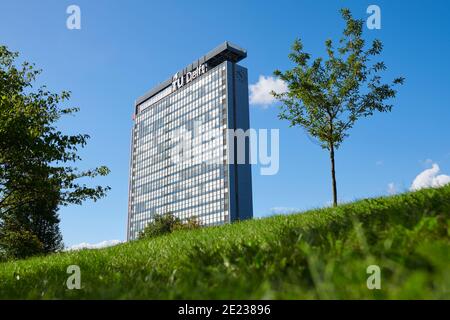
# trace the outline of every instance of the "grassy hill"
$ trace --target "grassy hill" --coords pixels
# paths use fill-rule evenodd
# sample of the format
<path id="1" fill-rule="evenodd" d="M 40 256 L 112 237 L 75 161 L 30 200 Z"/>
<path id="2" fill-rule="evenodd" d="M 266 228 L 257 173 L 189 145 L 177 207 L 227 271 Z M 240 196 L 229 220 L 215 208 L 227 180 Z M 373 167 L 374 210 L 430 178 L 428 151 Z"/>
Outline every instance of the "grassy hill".
<path id="1" fill-rule="evenodd" d="M 327 299 L 332 298 L 398 298 L 403 299 L 440 298 L 450 299 L 450 186 L 438 189 L 432 189 L 390 197 L 364 200 L 334 208 L 328 208 L 297 214 L 271 217 L 228 225 L 191 231 L 182 231 L 150 240 L 133 242 L 105 249 L 63 253 L 0 264 L 0 298 L 89 298 L 118 298 L 159 299 L 174 298 L 193 299 L 240 298 L 245 299 L 276 298 L 290 299 L 313 298 Z M 68 290 L 65 284 L 68 277 L 66 270 L 69 265 L 78 265 L 81 269 L 82 290 Z M 366 268 L 370 265 L 378 265 L 381 269 L 381 290 L 368 290 L 366 284 L 367 277 Z"/>

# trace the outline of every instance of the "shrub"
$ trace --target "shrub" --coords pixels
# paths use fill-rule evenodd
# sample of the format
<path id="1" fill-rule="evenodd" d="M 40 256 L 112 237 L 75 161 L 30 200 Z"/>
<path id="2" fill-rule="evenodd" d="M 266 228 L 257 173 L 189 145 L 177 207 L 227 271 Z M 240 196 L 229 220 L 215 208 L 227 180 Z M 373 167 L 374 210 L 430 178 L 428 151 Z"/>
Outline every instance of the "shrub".
<path id="1" fill-rule="evenodd" d="M 191 217 L 187 218 L 186 222 L 176 225 L 174 230 L 190 230 L 197 229 L 201 227 L 201 222 L 195 217 Z"/>
<path id="2" fill-rule="evenodd" d="M 165 234 L 171 233 L 178 230 L 190 230 L 200 228 L 201 224 L 195 217 L 191 217 L 187 219 L 185 223 L 184 223 L 177 217 L 171 213 L 167 213 L 162 215 L 156 215 L 151 223 L 149 223 L 139 235 L 139 239 L 150 238 L 156 237 Z"/>
<path id="3" fill-rule="evenodd" d="M 2 224 L 2 227 L 0 231 L 0 260 L 4 260 L 21 259 L 36 255 L 42 254 L 44 251 L 43 243 L 29 230 L 13 222 L 6 219 Z"/>

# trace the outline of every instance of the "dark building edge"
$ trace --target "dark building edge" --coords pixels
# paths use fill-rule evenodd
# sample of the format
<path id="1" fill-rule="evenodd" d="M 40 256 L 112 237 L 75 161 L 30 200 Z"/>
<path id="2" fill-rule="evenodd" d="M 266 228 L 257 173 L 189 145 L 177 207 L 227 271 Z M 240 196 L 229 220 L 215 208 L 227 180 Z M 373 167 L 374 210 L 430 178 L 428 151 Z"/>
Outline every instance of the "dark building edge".
<path id="1" fill-rule="evenodd" d="M 237 164 L 237 141 L 234 136 L 233 151 L 232 155 L 228 154 L 229 183 L 230 222 L 241 220 L 251 219 L 253 215 L 252 184 L 251 165 L 249 161 L 250 151 L 250 138 L 246 138 L 245 151 L 246 164 Z M 227 64 L 228 75 L 227 73 L 228 89 L 227 97 L 228 109 L 228 128 L 234 130 L 241 129 L 245 132 L 250 128 L 249 113 L 248 88 L 248 72 L 246 68 L 228 61 Z M 233 155 L 233 159 L 229 158 Z"/>

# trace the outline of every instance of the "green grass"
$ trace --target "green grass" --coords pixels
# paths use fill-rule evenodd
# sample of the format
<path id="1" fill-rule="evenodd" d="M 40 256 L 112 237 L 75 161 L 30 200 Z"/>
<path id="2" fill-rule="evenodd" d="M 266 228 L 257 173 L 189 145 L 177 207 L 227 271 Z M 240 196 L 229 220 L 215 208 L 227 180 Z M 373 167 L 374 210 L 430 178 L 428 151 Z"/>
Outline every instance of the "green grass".
<path id="1" fill-rule="evenodd" d="M 87 299 L 175 299 L 259 299 L 263 298 L 284 299 L 392 299 L 425 299 L 429 298 L 450 299 L 450 186 L 438 189 L 432 189 L 390 197 L 364 200 L 336 207 L 310 211 L 300 214 L 286 215 L 191 231 L 182 231 L 149 240 L 137 241 L 105 249 L 63 253 L 0 264 L 0 298 Z M 66 270 L 69 265 L 80 265 L 82 290 L 68 290 L 65 285 L 68 277 Z M 366 268 L 375 264 L 381 268 L 381 290 L 368 290 L 366 284 L 367 277 Z"/>

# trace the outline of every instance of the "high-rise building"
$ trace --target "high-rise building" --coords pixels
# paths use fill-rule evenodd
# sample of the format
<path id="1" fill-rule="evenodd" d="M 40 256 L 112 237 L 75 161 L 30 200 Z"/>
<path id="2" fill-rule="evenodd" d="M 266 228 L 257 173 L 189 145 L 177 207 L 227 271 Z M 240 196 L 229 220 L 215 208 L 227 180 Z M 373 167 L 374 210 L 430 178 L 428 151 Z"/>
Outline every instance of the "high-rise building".
<path id="1" fill-rule="evenodd" d="M 218 225 L 253 217 L 251 170 L 249 161 L 242 162 L 237 160 L 242 149 L 247 160 L 249 153 L 248 135 L 244 148 L 239 147 L 238 138 L 230 133 L 249 129 L 248 81 L 247 69 L 236 63 L 247 56 L 246 50 L 226 42 L 213 50 L 149 91 L 136 101 L 132 134 L 127 240 L 136 239 L 145 226 L 158 214 L 172 213 L 183 221 L 192 217 L 205 226 Z"/>

